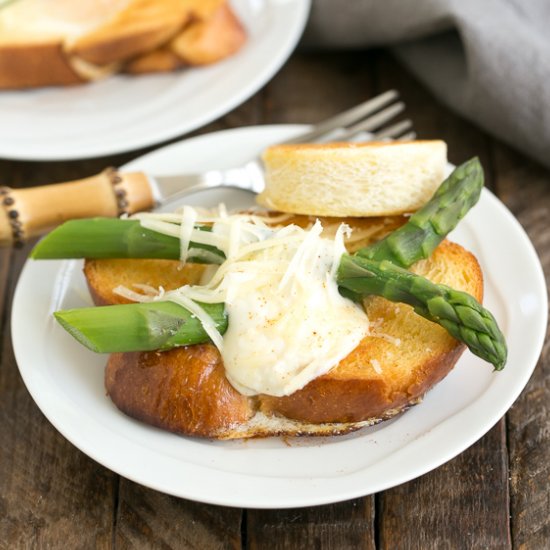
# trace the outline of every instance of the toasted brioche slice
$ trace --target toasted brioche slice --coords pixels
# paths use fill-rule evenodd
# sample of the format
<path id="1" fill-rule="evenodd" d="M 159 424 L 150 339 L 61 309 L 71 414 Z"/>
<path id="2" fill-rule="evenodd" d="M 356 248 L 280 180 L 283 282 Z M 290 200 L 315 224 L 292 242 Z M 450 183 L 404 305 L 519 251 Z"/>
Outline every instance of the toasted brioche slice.
<path id="1" fill-rule="evenodd" d="M 212 27 L 225 32 L 221 41 L 224 45 L 236 26 L 242 32 L 240 25 L 231 20 L 232 27 L 226 22 L 235 17 L 228 8 L 225 26 L 219 24 L 217 13 L 225 8 L 223 0 L 113 0 L 109 2 L 90 0 L 49 2 L 45 0 L 18 0 L 0 9 L 0 89 L 73 84 L 102 78 L 120 70 L 130 60 L 144 56 L 144 61 L 130 61 L 135 73 L 174 69 L 182 65 L 184 61 L 170 48 L 170 41 L 188 26 L 189 30 L 200 23 L 212 19 Z M 226 45 L 217 52 L 218 59 L 237 50 L 237 46 L 230 48 Z M 201 43 L 190 42 L 190 49 L 204 50 L 209 43 L 203 39 Z M 162 54 L 164 45 L 172 55 Z M 160 53 L 148 57 L 149 53 L 158 49 Z"/>
<path id="2" fill-rule="evenodd" d="M 224 439 L 282 435 L 334 435 L 348 432 L 393 416 L 421 400 L 422 396 L 451 370 L 465 348 L 441 327 L 416 315 L 410 306 L 392 303 L 380 297 L 369 297 L 364 305 L 371 324 L 371 332 L 356 349 L 328 373 L 312 381 L 302 389 L 287 397 L 258 396 L 248 397 L 239 394 L 225 379 L 221 358 L 213 345 L 183 347 L 165 352 L 112 354 L 106 370 L 106 389 L 116 406 L 125 413 L 159 427 L 182 434 Z M 166 289 L 178 286 L 181 274 L 174 261 L 172 270 L 166 271 L 166 261 L 150 260 L 139 269 L 140 260 L 96 260 L 86 263 L 86 273 L 94 298 L 102 296 L 100 303 L 124 301 L 110 291 L 121 282 L 121 272 L 126 271 L 123 284 L 141 281 L 146 274 L 151 285 L 160 280 Z M 469 293 L 481 301 L 483 292 L 482 274 L 475 257 L 459 245 L 444 240 L 429 259 L 417 263 L 412 270 L 432 280 Z M 182 271 L 188 273 L 187 282 L 197 282 L 201 274 L 196 266 L 188 265 Z M 365 231 L 369 223 L 377 224 L 376 237 L 383 231 L 382 219 L 372 223 L 361 220 Z M 307 219 L 294 218 L 305 224 Z M 128 274 L 130 265 L 134 271 Z"/>
<path id="3" fill-rule="evenodd" d="M 183 62 L 190 65 L 200 65 L 211 64 L 237 52 L 246 40 L 246 34 L 241 24 L 228 5 L 224 4 L 217 9 L 209 19 L 195 21 L 188 26 L 171 41 L 170 47 Z"/>
<path id="4" fill-rule="evenodd" d="M 126 5 L 128 0 L 116 0 L 110 5 L 101 2 L 96 6 L 92 1 L 76 2 L 65 1 L 47 2 L 43 0 L 20 0 L 11 3 L 0 9 L 0 88 L 20 88 L 54 84 L 73 84 L 87 80 L 86 76 L 81 76 L 65 52 L 64 45 L 69 36 L 74 37 L 86 33 L 88 29 L 102 25 L 112 14 Z"/>
<path id="5" fill-rule="evenodd" d="M 87 62 L 97 65 L 103 65 L 121 62 L 136 55 L 158 47 L 174 36 L 191 17 L 191 12 L 182 0 L 129 0 L 123 8 L 111 14 L 109 18 L 95 28 L 74 39 L 67 39 L 65 43 L 65 50 L 69 56 L 75 56 Z"/>
<path id="6" fill-rule="evenodd" d="M 128 415 L 160 428 L 189 435 L 208 436 L 230 429 L 234 425 L 245 423 L 254 415 L 252 401 L 238 393 L 227 381 L 220 355 L 213 345 L 196 345 L 172 350 L 168 352 L 128 353 L 111 355 L 105 377 L 106 388 L 113 402 Z"/>
<path id="7" fill-rule="evenodd" d="M 111 2 L 98 2 L 90 0 L 75 2 L 63 0 L 54 3 L 43 0 L 19 0 L 0 10 L 0 88 L 11 88 L 60 84 L 68 84 L 100 78 L 115 71 L 123 60 L 157 46 L 175 34 L 190 16 L 189 9 L 179 0 L 115 0 Z"/>
<path id="8" fill-rule="evenodd" d="M 361 217 L 393 215 L 413 212 L 427 202 L 444 179 L 446 164 L 446 144 L 441 140 L 428 141 L 349 143 L 286 145 L 279 145 L 267 148 L 263 156 L 266 173 L 266 187 L 256 200 L 263 206 L 285 212 L 326 216 L 357 216 Z"/>
<path id="9" fill-rule="evenodd" d="M 206 266 L 198 264 L 189 264 L 182 266 L 180 262 L 171 260 L 131 259 L 106 259 L 86 261 L 84 271 L 93 300 L 96 305 L 103 305 L 129 303 L 129 300 L 115 293 L 114 289 L 120 285 L 133 289 L 134 285 L 147 285 L 156 289 L 162 286 L 166 290 L 172 290 L 187 284 L 198 284 Z"/>
<path id="10" fill-rule="evenodd" d="M 133 59 L 125 65 L 124 70 L 129 73 L 135 74 L 172 71 L 184 65 L 203 65 L 217 62 L 233 54 L 240 49 L 246 40 L 245 30 L 231 9 L 229 5 L 221 4 L 212 13 L 204 11 L 204 18 L 197 18 L 185 27 L 168 43 L 155 50 L 146 53 Z"/>
<path id="11" fill-rule="evenodd" d="M 84 77 L 80 76 L 70 63 L 63 51 L 61 43 L 56 41 L 50 42 L 46 41 L 42 43 L 6 44 L 0 45 L 0 89 L 28 88 L 51 85 L 68 85 L 77 84 L 87 81 Z"/>
<path id="12" fill-rule="evenodd" d="M 136 75 L 143 74 L 169 72 L 176 70 L 183 66 L 183 62 L 179 56 L 171 49 L 169 45 L 164 45 L 154 50 L 145 53 L 132 59 L 126 63 L 123 70 L 127 73 Z"/>

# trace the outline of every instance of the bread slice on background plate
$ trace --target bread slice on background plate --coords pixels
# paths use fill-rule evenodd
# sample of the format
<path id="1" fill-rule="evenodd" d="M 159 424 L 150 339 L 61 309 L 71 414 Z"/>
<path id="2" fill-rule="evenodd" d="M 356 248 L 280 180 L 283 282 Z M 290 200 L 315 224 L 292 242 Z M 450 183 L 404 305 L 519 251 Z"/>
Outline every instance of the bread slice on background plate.
<path id="1" fill-rule="evenodd" d="M 98 79 L 128 68 L 128 72 L 141 73 L 175 69 L 189 62 L 184 52 L 198 64 L 216 61 L 235 52 L 246 41 L 245 32 L 227 4 L 222 0 L 60 0 L 51 3 L 46 0 L 16 0 L 0 8 L 0 89 L 6 89 L 75 84 Z M 171 42 L 174 38 L 186 43 L 186 47 L 172 47 Z M 170 54 L 171 63 L 167 63 L 167 56 L 160 55 L 164 51 Z M 147 56 L 154 51 L 158 52 L 152 58 Z M 217 46 L 218 38 L 222 45 Z M 144 60 L 137 62 L 144 55 Z"/>
<path id="2" fill-rule="evenodd" d="M 133 74 L 140 74 L 154 72 L 165 72 L 174 70 L 186 65 L 205 65 L 217 62 L 237 52 L 246 40 L 246 32 L 228 4 L 223 4 L 211 12 L 205 12 L 203 18 L 195 18 L 188 24 L 167 43 L 156 49 L 131 59 L 124 67 L 125 72 Z"/>

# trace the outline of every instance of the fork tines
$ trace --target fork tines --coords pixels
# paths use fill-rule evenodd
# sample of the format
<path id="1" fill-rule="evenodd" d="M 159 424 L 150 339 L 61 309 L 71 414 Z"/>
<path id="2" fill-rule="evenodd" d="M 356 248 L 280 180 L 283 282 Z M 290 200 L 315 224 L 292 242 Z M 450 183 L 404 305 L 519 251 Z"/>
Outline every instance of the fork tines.
<path id="1" fill-rule="evenodd" d="M 310 131 L 284 143 L 302 143 L 311 142 L 384 140 L 389 139 L 412 140 L 417 136 L 412 129 L 412 121 L 408 119 L 389 125 L 387 124 L 391 121 L 405 109 L 405 104 L 399 100 L 399 93 L 395 90 L 390 90 L 316 125 Z"/>

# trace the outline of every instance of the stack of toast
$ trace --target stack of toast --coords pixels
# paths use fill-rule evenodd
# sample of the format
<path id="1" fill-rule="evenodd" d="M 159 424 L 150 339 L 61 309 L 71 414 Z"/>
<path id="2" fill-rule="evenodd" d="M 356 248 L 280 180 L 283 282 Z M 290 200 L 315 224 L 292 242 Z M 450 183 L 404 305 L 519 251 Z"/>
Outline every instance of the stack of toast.
<path id="1" fill-rule="evenodd" d="M 246 31 L 226 0 L 82 0 L 75 2 L 68 0 L 11 0 L 0 5 L 0 89 L 14 89 L 45 86 L 77 84 L 97 80 L 118 72 L 137 74 L 172 71 L 182 67 L 214 63 L 237 52 L 246 40 Z"/>

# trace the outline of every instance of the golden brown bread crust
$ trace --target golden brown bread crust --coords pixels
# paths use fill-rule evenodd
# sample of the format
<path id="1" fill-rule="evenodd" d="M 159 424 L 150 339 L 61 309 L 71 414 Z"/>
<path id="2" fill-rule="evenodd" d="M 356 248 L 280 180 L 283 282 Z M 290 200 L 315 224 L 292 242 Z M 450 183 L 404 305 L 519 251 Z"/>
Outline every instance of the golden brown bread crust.
<path id="1" fill-rule="evenodd" d="M 28 88 L 49 85 L 68 85 L 81 83 L 85 81 L 74 71 L 62 49 L 62 44 L 55 42 L 46 42 L 34 44 L 21 44 L 7 45 L 0 47 L 0 89 Z"/>
<path id="2" fill-rule="evenodd" d="M 52 38 L 34 42 L 0 42 L 0 89 L 17 89 L 43 86 L 76 84 L 103 77 L 119 70 L 134 74 L 175 70 L 186 64 L 212 63 L 236 52 L 246 40 L 244 29 L 230 8 L 221 0 L 131 0 L 128 5 L 103 24 L 72 41 Z M 177 49 L 171 46 L 172 39 L 177 40 Z"/>
<path id="3" fill-rule="evenodd" d="M 325 435 L 344 433 L 395 415 L 420 400 L 427 391 L 448 374 L 465 348 L 442 328 L 416 315 L 410 306 L 392 303 L 380 297 L 369 297 L 364 303 L 371 325 L 371 333 L 334 369 L 287 397 L 258 396 L 254 398 L 245 398 L 228 385 L 218 386 L 223 373 L 219 354 L 213 346 L 192 346 L 161 353 L 114 354 L 109 361 L 106 372 L 106 385 L 113 402 L 127 414 L 171 431 L 198 436 L 223 438 L 312 433 Z M 444 241 L 433 254 L 431 259 L 418 262 L 412 269 L 436 282 L 445 282 L 456 288 L 467 291 L 481 301 L 483 293 L 483 282 L 480 268 L 474 256 L 455 243 Z M 86 264 L 86 271 L 94 299 L 102 303 L 120 302 L 125 300 L 96 287 L 109 286 L 108 280 L 120 285 L 120 270 L 131 271 L 121 266 L 122 260 L 98 260 Z M 140 271 L 141 260 L 131 260 L 136 268 L 132 278 L 139 279 L 148 274 L 152 286 L 162 277 L 166 286 L 178 286 L 178 281 L 168 281 L 166 266 L 171 263 L 174 270 L 178 262 L 152 260 Z M 402 219 L 390 218 L 370 222 L 360 221 L 363 230 L 381 225 L 387 231 L 402 223 Z M 297 425 L 289 427 L 282 424 L 254 425 L 250 423 L 259 415 L 268 418 L 298 420 Z M 227 423 L 220 423 L 221 408 L 213 388 L 222 392 Z M 196 282 L 200 276 L 200 267 L 188 265 L 188 282 Z M 304 217 L 294 217 L 291 221 L 306 225 L 309 220 Z M 371 234 L 378 240 L 382 228 Z M 166 389 L 171 379 L 176 389 Z M 161 266 L 155 262 L 169 262 Z"/>
<path id="4" fill-rule="evenodd" d="M 227 381 L 220 355 L 213 345 L 197 345 L 160 352 L 112 354 L 109 359 L 105 379 L 107 392 L 118 408 L 130 416 L 147 423 L 170 431 L 206 437 L 215 437 L 218 432 L 231 425 L 245 422 L 254 414 L 248 398 L 238 393 Z"/>
<path id="5" fill-rule="evenodd" d="M 261 396 L 261 411 L 268 413 L 278 413 L 291 418 L 314 423 L 323 422 L 353 422 L 380 416 L 385 410 L 399 408 L 419 398 L 448 374 L 465 348 L 442 328 L 415 314 L 410 306 L 392 303 L 380 297 L 371 297 L 365 301 L 365 309 L 371 324 L 371 334 L 363 339 L 357 348 L 328 373 L 312 381 L 302 389 L 287 397 Z M 480 268 L 474 256 L 455 243 L 444 241 L 434 252 L 430 261 L 421 261 L 411 270 L 426 276 L 435 282 L 442 282 L 449 279 L 441 273 L 438 264 L 451 263 L 455 266 L 461 266 L 468 275 L 468 281 L 453 285 L 457 289 L 467 291 L 481 302 L 483 295 L 483 281 Z M 408 371 L 402 371 L 405 364 Z"/>
<path id="6" fill-rule="evenodd" d="M 157 47 L 174 36 L 191 17 L 190 9 L 179 0 L 132 0 L 126 8 L 115 14 L 113 18 L 97 29 L 86 34 L 65 48 L 69 55 L 75 55 L 93 64 L 102 65 L 119 62 Z"/>
<path id="7" fill-rule="evenodd" d="M 129 61 L 124 67 L 124 72 L 131 74 L 143 74 L 159 72 L 171 72 L 183 66 L 183 62 L 168 46 L 164 45 L 155 50 L 148 52 Z"/>
<path id="8" fill-rule="evenodd" d="M 210 19 L 213 15 L 222 5 L 227 4 L 227 0 L 181 0 L 190 9 L 192 16 L 194 20 L 205 20 Z"/>
<path id="9" fill-rule="evenodd" d="M 228 5 L 221 4 L 211 13 L 207 13 L 208 18 L 196 18 L 167 43 L 155 50 L 148 52 L 129 61 L 124 68 L 125 72 L 132 74 L 141 74 L 151 72 L 168 72 L 186 65 L 200 65 L 213 63 L 221 60 L 235 53 L 246 42 L 246 32 Z"/>
<path id="10" fill-rule="evenodd" d="M 195 264 L 187 264 L 183 270 L 179 261 L 167 260 L 106 259 L 104 260 L 86 260 L 84 267 L 84 272 L 93 301 L 97 305 L 103 305 L 129 303 L 131 301 L 113 292 L 116 286 L 121 285 L 133 290 L 133 284 L 142 284 L 151 286 L 156 289 L 162 286 L 166 290 L 171 290 L 187 284 L 197 284 L 206 266 Z"/>
<path id="11" fill-rule="evenodd" d="M 171 41 L 170 47 L 184 62 L 190 65 L 202 65 L 214 63 L 237 52 L 246 40 L 246 32 L 228 5 L 221 5 L 209 20 L 193 22 Z"/>
<path id="12" fill-rule="evenodd" d="M 349 423 L 384 417 L 389 409 L 398 411 L 419 400 L 427 391 L 448 374 L 464 350 L 465 346 L 457 345 L 448 351 L 425 363 L 416 369 L 411 386 L 395 389 L 383 379 L 338 379 L 328 374 L 315 379 L 302 389 L 286 397 L 261 396 L 259 400 L 261 411 L 267 414 L 279 414 L 286 417 L 315 424 L 326 422 Z M 365 361 L 368 361 L 368 347 L 362 346 Z M 347 364 L 345 360 L 334 369 L 342 369 Z"/>

